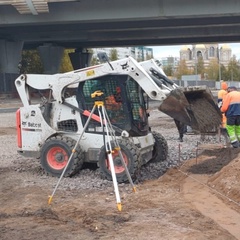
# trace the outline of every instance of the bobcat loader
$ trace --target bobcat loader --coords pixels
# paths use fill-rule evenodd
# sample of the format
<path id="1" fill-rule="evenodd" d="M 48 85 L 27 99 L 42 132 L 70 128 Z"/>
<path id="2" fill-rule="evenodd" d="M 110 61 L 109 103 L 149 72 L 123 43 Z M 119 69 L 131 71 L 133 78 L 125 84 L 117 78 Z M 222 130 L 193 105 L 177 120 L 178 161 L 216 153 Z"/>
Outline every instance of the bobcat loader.
<path id="1" fill-rule="evenodd" d="M 144 164 L 150 161 L 162 161 L 167 158 L 168 150 L 167 142 L 161 133 L 153 132 L 149 126 L 146 100 L 146 95 L 151 99 L 159 102 L 160 110 L 169 111 L 176 118 L 191 123 L 192 116 L 196 118 L 184 94 L 179 89 L 166 79 L 162 80 L 156 67 L 152 61 L 149 66 L 144 63 L 141 65 L 132 58 L 123 59 L 85 68 L 62 74 L 47 75 L 33 74 L 20 75 L 15 81 L 15 85 L 23 105 L 16 113 L 17 127 L 18 152 L 24 155 L 38 158 L 46 173 L 55 176 L 60 176 L 68 161 L 74 147 L 80 136 L 83 132 L 83 136 L 63 176 L 72 176 L 80 171 L 84 162 L 98 163 L 101 175 L 111 181 L 111 172 L 104 145 L 104 130 L 101 126 L 97 111 L 92 117 L 84 132 L 84 126 L 88 120 L 96 99 L 92 98 L 92 93 L 99 91 L 103 92 L 102 99 L 120 147 L 125 162 L 131 177 L 135 177 L 138 169 Z M 118 182 L 124 182 L 128 180 L 117 151 L 113 151 L 113 161 Z M 42 96 L 41 100 L 32 97 L 37 93 Z M 216 110 L 215 115 L 219 115 Z"/>

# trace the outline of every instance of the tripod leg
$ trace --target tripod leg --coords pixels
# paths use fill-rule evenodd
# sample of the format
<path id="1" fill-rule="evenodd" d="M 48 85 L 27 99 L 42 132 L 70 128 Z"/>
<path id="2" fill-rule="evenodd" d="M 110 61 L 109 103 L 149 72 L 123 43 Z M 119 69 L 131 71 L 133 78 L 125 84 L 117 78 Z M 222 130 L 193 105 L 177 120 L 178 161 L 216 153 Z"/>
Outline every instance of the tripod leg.
<path id="1" fill-rule="evenodd" d="M 127 166 L 125 162 L 122 154 L 121 149 L 119 145 L 116 137 L 114 133 L 114 129 L 113 129 L 112 125 L 108 116 L 105 108 L 103 108 L 105 119 L 107 120 L 109 127 L 110 131 L 109 131 L 116 147 L 115 148 L 118 152 L 120 156 L 122 165 L 124 166 L 126 174 L 131 185 L 133 189 L 133 192 L 136 192 L 136 188 L 133 182 Z"/>
<path id="2" fill-rule="evenodd" d="M 117 204 L 117 207 L 120 212 L 122 209 L 121 201 L 118 187 L 117 180 L 115 172 L 113 160 L 111 150 L 110 150 L 108 154 L 108 159 L 110 163 L 110 165 L 112 176 L 114 188 Z"/>
<path id="3" fill-rule="evenodd" d="M 100 107 L 98 108 L 99 114 L 101 120 L 101 124 L 105 123 L 106 134 L 107 138 L 107 142 L 106 144 L 104 140 L 105 146 L 105 148 L 110 166 L 112 177 L 114 188 L 117 203 L 117 207 L 120 212 L 122 209 L 121 201 L 118 187 L 116 174 L 115 171 L 112 154 L 112 148 L 110 140 L 110 136 L 108 123 L 106 117 L 106 113 L 104 112 L 104 108 L 102 105 L 100 110 Z M 103 132 L 103 138 L 104 136 L 104 130 Z M 102 109 L 102 113 L 101 111 Z"/>
<path id="4" fill-rule="evenodd" d="M 118 152 L 120 156 L 122 164 L 124 165 L 125 171 L 129 181 L 132 187 L 134 193 L 135 191 L 136 193 L 136 188 L 132 180 L 131 176 L 129 172 L 126 164 L 123 157 L 120 146 L 119 147 L 118 142 L 117 144 L 118 146 L 115 148 Z"/>
<path id="5" fill-rule="evenodd" d="M 66 165 L 56 185 L 53 191 L 52 195 L 49 196 L 48 203 L 50 206 L 53 197 L 56 191 L 58 186 L 59 186 L 61 180 L 65 173 L 67 168 L 69 165 L 70 161 L 71 161 L 73 156 L 80 141 L 88 125 L 95 110 L 96 107 L 95 104 L 89 116 L 85 125 L 84 126 L 82 133 L 81 133 L 79 138 L 74 147 L 72 150 L 72 152 Z"/>

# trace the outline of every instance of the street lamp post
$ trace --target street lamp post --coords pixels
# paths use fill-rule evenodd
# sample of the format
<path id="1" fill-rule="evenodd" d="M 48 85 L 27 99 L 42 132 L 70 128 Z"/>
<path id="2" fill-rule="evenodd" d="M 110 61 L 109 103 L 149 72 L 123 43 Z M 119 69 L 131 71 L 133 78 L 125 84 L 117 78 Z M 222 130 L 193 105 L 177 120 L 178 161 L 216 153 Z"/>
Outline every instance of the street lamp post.
<path id="1" fill-rule="evenodd" d="M 198 65 L 197 67 L 198 63 L 198 58 L 196 48 L 195 50 L 195 83 L 196 87 L 197 85 L 198 76 L 197 78 L 198 71 Z"/>
<path id="2" fill-rule="evenodd" d="M 220 56 L 220 52 L 221 48 L 219 46 L 218 50 L 218 54 L 219 64 L 219 83 L 221 80 L 221 67 Z"/>

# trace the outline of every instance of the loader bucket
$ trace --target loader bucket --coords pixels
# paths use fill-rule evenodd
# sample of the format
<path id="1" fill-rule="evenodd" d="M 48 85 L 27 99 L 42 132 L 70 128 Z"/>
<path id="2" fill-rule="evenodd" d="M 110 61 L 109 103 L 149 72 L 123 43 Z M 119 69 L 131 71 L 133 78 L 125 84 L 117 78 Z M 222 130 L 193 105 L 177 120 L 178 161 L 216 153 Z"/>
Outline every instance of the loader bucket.
<path id="1" fill-rule="evenodd" d="M 159 106 L 159 110 L 180 121 L 192 127 L 192 129 L 196 130 L 202 133 L 212 133 L 217 131 L 221 123 L 222 114 L 221 113 L 213 98 L 211 91 L 205 86 L 196 86 L 192 87 L 188 87 L 181 89 L 171 91 L 168 97 L 164 100 L 163 104 Z"/>
<path id="2" fill-rule="evenodd" d="M 182 89 L 178 88 L 173 90 L 172 90 L 170 94 L 168 96 L 159 107 L 158 109 L 168 115 L 175 119 L 179 120 L 179 121 L 189 125 L 191 124 L 191 117 L 186 109 L 189 108 L 189 104 L 184 94 Z"/>

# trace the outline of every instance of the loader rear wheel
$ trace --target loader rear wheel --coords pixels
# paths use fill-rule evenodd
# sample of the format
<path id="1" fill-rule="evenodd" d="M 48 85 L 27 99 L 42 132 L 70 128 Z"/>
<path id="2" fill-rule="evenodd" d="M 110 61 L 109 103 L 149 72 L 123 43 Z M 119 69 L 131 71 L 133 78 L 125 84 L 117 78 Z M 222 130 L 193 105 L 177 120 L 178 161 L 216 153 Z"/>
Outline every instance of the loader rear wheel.
<path id="1" fill-rule="evenodd" d="M 41 164 L 47 174 L 58 177 L 62 174 L 62 172 L 67 164 L 68 161 L 74 147 L 76 143 L 76 141 L 68 137 L 64 137 L 59 135 L 59 136 L 52 137 L 47 140 L 43 146 L 41 152 L 40 161 L 41 159 Z M 64 174 L 64 177 L 68 177 L 72 176 L 78 172 L 81 168 L 83 164 L 84 159 L 82 150 L 81 150 L 80 146 L 77 146 L 76 150 Z"/>
<path id="2" fill-rule="evenodd" d="M 124 161 L 125 162 L 129 172 L 132 179 L 135 179 L 138 168 L 139 170 L 140 164 L 139 160 L 140 158 L 140 152 L 137 146 L 131 142 L 130 142 L 126 140 L 119 140 L 118 143 L 119 144 Z M 114 145 L 111 141 L 111 145 L 113 149 L 112 155 L 113 159 L 114 167 L 118 183 L 119 182 L 120 183 L 128 181 L 128 178 L 125 169 L 124 165 L 122 163 L 121 158 L 118 151 L 114 149 Z M 110 165 L 109 161 L 107 157 L 105 147 L 103 146 L 100 151 L 99 160 L 99 164 L 100 172 L 103 178 L 110 180 L 112 180 L 112 177 Z"/>
<path id="3" fill-rule="evenodd" d="M 154 131 L 152 133 L 155 140 L 155 143 L 153 149 L 153 155 L 151 160 L 149 161 L 154 162 L 161 162 L 166 160 L 167 159 L 168 151 L 168 147 L 166 139 L 159 133 L 158 133 Z"/>

